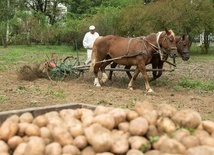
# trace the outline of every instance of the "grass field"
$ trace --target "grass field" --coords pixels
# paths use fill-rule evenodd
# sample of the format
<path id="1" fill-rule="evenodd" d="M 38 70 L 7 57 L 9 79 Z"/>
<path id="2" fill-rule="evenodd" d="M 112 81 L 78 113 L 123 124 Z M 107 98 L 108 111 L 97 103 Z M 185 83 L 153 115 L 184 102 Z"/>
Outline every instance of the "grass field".
<path id="1" fill-rule="evenodd" d="M 8 48 L 4 48 L 0 45 L 0 71 L 13 70 L 18 70 L 21 64 L 22 65 L 26 63 L 39 63 L 44 62 L 51 59 L 51 56 L 54 52 L 57 57 L 57 59 L 63 59 L 67 57 L 67 56 L 71 56 L 78 57 L 79 59 L 80 64 L 84 64 L 83 63 L 86 58 L 86 53 L 85 49 L 81 49 L 77 51 L 73 50 L 74 48 L 71 46 L 66 46 L 64 45 L 60 46 L 56 46 L 34 45 L 28 46 L 24 45 L 18 45 L 14 46 L 8 46 Z M 205 81 L 202 79 L 190 79 L 187 77 L 183 77 L 178 82 L 176 86 L 176 89 L 181 89 L 185 88 L 190 89 L 214 90 L 214 85 L 213 81 L 207 80 L 209 81 Z M 190 51 L 191 61 L 198 62 L 214 61 L 214 47 L 210 47 L 210 53 L 208 54 L 201 54 L 200 51 L 200 47 L 196 46 L 193 44 Z M 170 82 L 166 79 L 162 79 L 163 83 L 167 81 L 168 84 Z M 212 67 L 214 66 L 209 66 Z"/>

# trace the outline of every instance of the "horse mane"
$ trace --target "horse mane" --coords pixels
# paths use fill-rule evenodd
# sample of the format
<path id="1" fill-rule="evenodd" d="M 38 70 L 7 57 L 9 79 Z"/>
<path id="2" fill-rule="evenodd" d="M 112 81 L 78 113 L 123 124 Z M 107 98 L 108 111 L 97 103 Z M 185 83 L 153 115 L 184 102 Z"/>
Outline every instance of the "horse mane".
<path id="1" fill-rule="evenodd" d="M 167 31 L 170 32 L 170 36 L 174 37 L 175 39 L 175 33 L 170 29 Z"/>

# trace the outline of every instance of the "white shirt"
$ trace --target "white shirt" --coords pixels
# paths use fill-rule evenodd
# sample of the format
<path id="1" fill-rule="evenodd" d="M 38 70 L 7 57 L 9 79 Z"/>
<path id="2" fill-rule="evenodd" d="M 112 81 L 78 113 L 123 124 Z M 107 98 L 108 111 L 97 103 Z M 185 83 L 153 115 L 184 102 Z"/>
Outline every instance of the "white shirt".
<path id="1" fill-rule="evenodd" d="M 84 48 L 94 47 L 93 46 L 95 39 L 99 37 L 99 34 L 96 32 L 95 31 L 93 35 L 91 32 L 87 32 L 84 37 L 83 42 L 83 43 Z"/>

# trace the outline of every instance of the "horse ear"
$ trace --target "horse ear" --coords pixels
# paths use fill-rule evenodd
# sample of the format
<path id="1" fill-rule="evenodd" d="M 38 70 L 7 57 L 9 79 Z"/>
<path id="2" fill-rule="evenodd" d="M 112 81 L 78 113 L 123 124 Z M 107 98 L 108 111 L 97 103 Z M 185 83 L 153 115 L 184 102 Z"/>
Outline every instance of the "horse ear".
<path id="1" fill-rule="evenodd" d="M 182 38 L 184 40 L 185 40 L 185 36 L 187 35 L 183 35 Z"/>
<path id="2" fill-rule="evenodd" d="M 170 35 L 172 33 L 168 30 L 170 29 L 165 28 L 165 31 L 167 35 Z"/>

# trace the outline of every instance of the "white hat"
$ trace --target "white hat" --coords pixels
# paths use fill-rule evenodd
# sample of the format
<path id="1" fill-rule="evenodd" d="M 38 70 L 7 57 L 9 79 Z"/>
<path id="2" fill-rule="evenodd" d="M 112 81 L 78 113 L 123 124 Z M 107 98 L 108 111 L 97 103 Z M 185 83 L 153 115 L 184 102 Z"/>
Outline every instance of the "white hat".
<path id="1" fill-rule="evenodd" d="M 95 30 L 95 26 L 93 25 L 92 24 L 89 28 L 89 30 Z"/>

